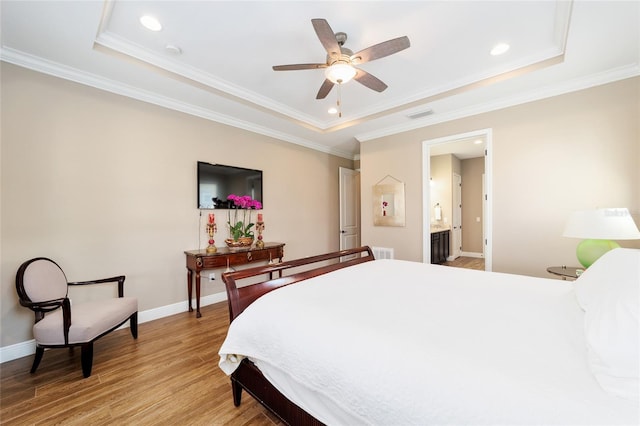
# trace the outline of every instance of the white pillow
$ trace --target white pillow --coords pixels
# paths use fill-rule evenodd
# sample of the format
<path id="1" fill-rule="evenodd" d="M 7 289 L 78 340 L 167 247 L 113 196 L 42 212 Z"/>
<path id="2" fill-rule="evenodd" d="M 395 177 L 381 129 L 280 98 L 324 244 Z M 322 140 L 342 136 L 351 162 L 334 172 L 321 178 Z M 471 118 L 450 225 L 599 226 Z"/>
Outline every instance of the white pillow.
<path id="1" fill-rule="evenodd" d="M 605 391 L 624 398 L 638 401 L 640 397 L 640 318 L 639 314 L 640 290 L 640 250 L 617 248 L 605 254 L 586 270 L 574 284 L 579 304 L 585 311 L 585 331 L 588 348 L 588 359 L 589 365 L 598 382 Z"/>

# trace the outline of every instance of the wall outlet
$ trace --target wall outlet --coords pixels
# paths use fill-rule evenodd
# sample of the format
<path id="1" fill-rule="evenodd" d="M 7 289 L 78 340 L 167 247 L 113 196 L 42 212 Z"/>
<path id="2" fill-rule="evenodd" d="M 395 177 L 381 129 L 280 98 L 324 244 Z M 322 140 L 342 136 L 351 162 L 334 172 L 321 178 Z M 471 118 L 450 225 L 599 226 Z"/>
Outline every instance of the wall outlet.
<path id="1" fill-rule="evenodd" d="M 215 279 L 215 273 L 209 273 L 209 281 L 214 281 Z"/>

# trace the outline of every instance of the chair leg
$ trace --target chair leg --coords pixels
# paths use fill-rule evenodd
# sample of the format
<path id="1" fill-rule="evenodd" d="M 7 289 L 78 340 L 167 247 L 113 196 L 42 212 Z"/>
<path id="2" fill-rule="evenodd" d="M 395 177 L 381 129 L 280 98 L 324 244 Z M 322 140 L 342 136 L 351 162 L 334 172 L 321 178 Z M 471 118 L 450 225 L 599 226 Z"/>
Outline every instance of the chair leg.
<path id="1" fill-rule="evenodd" d="M 30 373 L 35 373 L 42 359 L 44 352 L 44 348 L 37 345 L 34 359 Z"/>
<path id="2" fill-rule="evenodd" d="M 132 335 L 134 339 L 137 339 L 138 335 L 138 312 L 135 312 L 130 318 L 130 330 Z"/>
<path id="3" fill-rule="evenodd" d="M 83 374 L 84 378 L 88 378 L 91 374 L 92 367 L 93 353 L 93 342 L 90 342 L 81 346 L 81 361 Z"/>

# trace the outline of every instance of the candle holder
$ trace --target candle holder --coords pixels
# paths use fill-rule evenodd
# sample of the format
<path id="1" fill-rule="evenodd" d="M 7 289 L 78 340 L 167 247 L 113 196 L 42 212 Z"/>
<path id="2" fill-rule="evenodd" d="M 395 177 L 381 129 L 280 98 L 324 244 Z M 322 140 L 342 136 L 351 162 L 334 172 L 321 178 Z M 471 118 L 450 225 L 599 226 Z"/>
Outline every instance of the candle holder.
<path id="1" fill-rule="evenodd" d="M 217 251 L 213 237 L 215 233 L 217 230 L 217 225 L 214 223 L 207 223 L 206 229 L 209 237 L 208 244 L 206 251 L 208 253 L 216 253 Z"/>
<path id="2" fill-rule="evenodd" d="M 256 229 L 258 233 L 257 240 L 256 244 L 255 242 L 256 247 L 260 249 L 264 248 L 264 243 L 262 233 L 265 228 L 264 222 L 260 221 L 256 223 Z"/>

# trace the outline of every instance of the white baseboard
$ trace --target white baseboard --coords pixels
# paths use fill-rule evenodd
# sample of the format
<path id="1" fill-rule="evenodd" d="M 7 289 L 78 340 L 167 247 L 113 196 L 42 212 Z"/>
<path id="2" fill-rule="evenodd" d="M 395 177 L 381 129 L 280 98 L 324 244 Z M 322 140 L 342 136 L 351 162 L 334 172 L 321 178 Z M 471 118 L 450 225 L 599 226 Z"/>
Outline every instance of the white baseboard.
<path id="1" fill-rule="evenodd" d="M 478 258 L 484 258 L 484 257 L 483 253 L 471 252 L 463 252 L 465 251 L 461 252 L 461 256 L 467 257 Z"/>
<path id="2" fill-rule="evenodd" d="M 186 301 L 138 312 L 138 323 L 140 324 L 172 315 L 188 311 L 188 301 Z M 31 340 L 18 343 L 0 348 L 0 363 L 7 362 L 16 359 L 34 354 L 36 347 L 35 340 Z M 217 293 L 210 295 L 201 297 L 201 307 L 227 300 L 226 293 Z M 127 322 L 119 328 L 129 328 L 129 323 Z M 195 311 L 195 299 L 192 304 Z"/>
<path id="3" fill-rule="evenodd" d="M 0 363 L 2 363 L 16 359 L 34 354 L 36 347 L 35 340 L 31 340 L 11 345 L 0 348 Z"/>
<path id="4" fill-rule="evenodd" d="M 162 318 L 172 315 L 188 311 L 188 301 L 184 301 L 173 304 L 151 309 L 144 311 L 138 313 L 138 322 L 143 323 Z M 201 307 L 227 300 L 226 293 L 217 293 L 210 295 L 201 297 Z M 194 310 L 196 305 L 195 300 L 192 301 L 192 306 Z"/>

